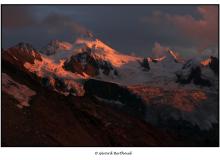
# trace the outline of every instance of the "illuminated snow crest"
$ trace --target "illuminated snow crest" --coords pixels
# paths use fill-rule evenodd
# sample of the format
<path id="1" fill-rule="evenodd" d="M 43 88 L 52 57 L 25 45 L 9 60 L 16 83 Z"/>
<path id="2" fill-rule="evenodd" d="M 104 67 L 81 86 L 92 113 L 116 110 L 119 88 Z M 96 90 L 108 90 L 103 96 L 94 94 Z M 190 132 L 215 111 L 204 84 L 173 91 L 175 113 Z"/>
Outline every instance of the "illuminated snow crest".
<path id="1" fill-rule="evenodd" d="M 2 73 L 2 88 L 3 92 L 4 92 L 14 97 L 19 103 L 18 105 L 17 103 L 17 107 L 21 108 L 30 106 L 29 101 L 30 101 L 32 96 L 36 95 L 36 92 L 32 90 L 26 86 L 15 81 L 8 75 L 6 73 Z"/>
<path id="2" fill-rule="evenodd" d="M 59 63 L 56 63 L 51 59 L 46 56 L 42 56 L 43 61 L 41 61 L 35 60 L 33 65 L 27 62 L 23 66 L 31 72 L 34 73 L 43 80 L 45 80 L 45 85 L 50 88 L 51 88 L 55 91 L 60 93 L 66 95 L 66 96 L 70 94 L 77 96 L 82 96 L 84 95 L 84 91 L 83 84 L 82 85 L 83 80 L 87 78 L 87 76 L 85 73 L 83 76 L 79 74 L 66 71 L 67 70 L 63 69 L 63 65 L 64 61 L 62 60 L 61 59 Z"/>

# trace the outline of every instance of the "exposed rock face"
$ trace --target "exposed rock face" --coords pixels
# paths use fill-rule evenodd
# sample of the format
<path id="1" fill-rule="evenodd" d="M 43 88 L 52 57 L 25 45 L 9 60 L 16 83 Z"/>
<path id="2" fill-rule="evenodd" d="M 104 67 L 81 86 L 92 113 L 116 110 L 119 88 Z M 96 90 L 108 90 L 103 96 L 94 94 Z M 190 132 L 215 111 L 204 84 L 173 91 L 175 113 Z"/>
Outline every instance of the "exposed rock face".
<path id="1" fill-rule="evenodd" d="M 57 40 L 53 40 L 51 41 L 47 44 L 48 45 L 42 48 L 42 53 L 48 56 L 57 54 L 58 53 L 59 55 L 59 52 L 66 52 L 70 50 L 71 50 L 72 46 L 73 45 L 67 42 Z"/>
<path id="2" fill-rule="evenodd" d="M 38 83 L 36 83 L 24 72 L 20 71 L 20 73 L 16 74 L 11 70 L 5 66 L 3 66 L 4 72 L 12 76 L 14 80 L 29 87 L 30 88 L 36 91 L 37 94 L 31 99 L 29 108 L 20 109 L 16 106 L 18 102 L 11 96 L 4 92 L 2 94 L 2 146 L 60 146 L 112 146 L 110 147 L 117 146 L 119 147 L 124 146 L 170 146 L 179 145 L 180 142 L 174 140 L 172 136 L 158 129 L 147 123 L 114 109 L 107 103 L 97 101 L 89 96 L 82 97 L 64 96 L 56 92 L 47 89 L 43 87 Z"/>
<path id="3" fill-rule="evenodd" d="M 24 64 L 27 62 L 33 64 L 35 60 L 42 61 L 41 55 L 39 54 L 37 50 L 33 48 L 30 44 L 26 43 L 19 43 L 17 45 L 6 50 L 2 53 L 2 57 L 3 61 L 4 61 L 18 67 L 20 69 L 24 69 Z"/>
<path id="4" fill-rule="evenodd" d="M 202 73 L 201 68 L 199 65 L 195 64 L 194 63 L 191 59 L 190 61 L 189 61 L 185 64 L 183 66 L 181 71 L 177 72 L 176 73 L 177 78 L 177 82 L 183 84 L 187 84 L 193 82 L 195 85 L 208 86 L 208 87 L 212 85 L 210 81 L 210 80 L 207 79 L 202 77 Z"/>
<path id="5" fill-rule="evenodd" d="M 201 69 L 198 65 L 196 68 L 192 68 L 189 75 L 186 77 L 181 77 L 183 76 L 177 73 L 176 76 L 177 74 L 177 82 L 181 83 L 182 84 L 187 84 L 192 82 L 197 85 L 206 86 L 211 86 L 211 82 L 207 79 L 202 78 L 201 73 Z"/>
<path id="6" fill-rule="evenodd" d="M 141 61 L 141 65 L 145 70 L 149 71 L 150 70 L 150 66 L 148 60 L 148 58 L 144 58 L 142 62 Z M 157 61 L 156 60 L 152 60 L 152 62 L 157 63 Z"/>
<path id="7" fill-rule="evenodd" d="M 70 94 L 79 96 L 82 96 L 84 93 L 82 81 L 84 80 L 79 76 L 73 73 L 65 71 L 62 66 L 58 65 L 60 64 L 53 63 L 53 61 L 49 59 L 44 56 L 41 57 L 41 54 L 33 48 L 30 44 L 20 43 L 14 47 L 10 48 L 3 52 L 2 58 L 2 62 L 4 66 L 11 69 L 15 73 L 20 73 L 19 71 L 26 73 L 26 77 L 28 75 L 34 81 L 41 84 L 42 86 L 61 93 L 66 95 Z"/>
<path id="8" fill-rule="evenodd" d="M 142 99 L 137 96 L 128 90 L 128 88 L 114 83 L 101 81 L 100 80 L 90 79 L 89 80 L 85 82 L 84 87 L 86 95 L 91 95 L 106 99 L 110 100 L 111 101 L 117 101 L 123 104 L 124 105 L 126 105 L 126 111 L 136 116 L 142 117 L 143 119 L 144 115 L 144 105 Z"/>
<path id="9" fill-rule="evenodd" d="M 7 50 L 2 50 L 3 54 L 2 68 L 4 73 L 8 74 L 15 81 L 37 92 L 30 100 L 30 107 L 20 110 L 16 106 L 18 102 L 13 98 L 13 94 L 8 94 L 3 90 L 3 140 L 2 145 L 5 146 L 174 146 L 218 146 L 218 93 L 211 93 L 200 91 L 201 86 L 209 86 L 214 84 L 211 78 L 217 79 L 218 69 L 218 59 L 214 57 L 204 68 L 197 63 L 191 62 L 187 63 L 182 66 L 175 52 L 171 52 L 168 56 L 152 59 L 148 58 L 143 60 L 143 58 L 121 55 L 98 40 L 82 40 L 79 43 L 79 50 L 72 50 L 73 45 L 55 40 L 52 48 L 48 50 L 47 56 L 42 55 L 34 49 L 31 45 L 22 43 Z M 184 84 L 194 82 L 197 86 L 199 91 L 188 91 L 192 89 L 185 89 L 185 86 L 179 85 L 176 91 L 170 88 L 164 89 L 165 85 L 158 88 L 156 83 L 162 82 L 164 76 L 172 77 L 167 84 L 174 81 L 177 65 L 182 68 L 181 73 L 177 73 L 178 82 Z M 138 81 L 139 87 L 131 83 L 125 83 L 127 79 L 133 79 L 136 85 Z M 160 68 L 166 68 L 170 69 L 174 68 L 176 70 L 168 73 Z M 153 80 L 146 86 L 145 79 L 146 77 Z M 90 79 L 86 79 L 97 75 L 102 80 Z M 155 72 L 159 75 L 158 79 L 153 75 Z M 53 54 L 60 55 L 64 54 L 66 55 L 54 57 Z M 113 81 L 117 77 L 120 81 Z M 209 79 L 209 75 L 214 75 L 210 78 Z M 12 83 L 6 84 L 13 85 Z"/>
<path id="10" fill-rule="evenodd" d="M 201 68 L 199 67 L 195 67 L 197 68 L 193 68 L 189 77 L 189 80 L 193 80 L 194 84 L 204 86 L 211 86 L 211 83 L 208 79 L 202 78 L 201 73 Z"/>
<path id="11" fill-rule="evenodd" d="M 124 87 L 114 83 L 99 81 L 100 80 L 90 79 L 85 84 L 85 88 L 86 96 L 95 96 L 99 101 L 103 101 L 110 104 L 115 107 L 124 112 L 126 112 L 133 116 L 143 120 L 165 130 L 173 132 L 178 135 L 187 139 L 189 138 L 192 141 L 200 141 L 206 139 L 208 143 L 213 143 L 212 138 L 206 137 L 204 133 L 211 131 L 212 132 L 216 132 L 217 118 L 216 110 L 218 108 L 216 100 L 218 95 L 207 95 L 214 98 L 209 101 L 205 100 L 207 99 L 206 94 L 200 91 L 190 91 L 192 92 L 182 90 L 168 91 L 164 90 L 161 88 L 139 86 L 129 87 Z M 207 111 L 207 105 L 210 105 Z M 217 135 L 216 133 L 214 139 L 216 139 Z M 206 115 L 208 113 L 211 115 Z M 200 138 L 197 136 L 200 135 Z"/>
<path id="12" fill-rule="evenodd" d="M 209 66 L 213 71 L 216 75 L 219 75 L 219 59 L 215 57 L 211 56 L 210 59 L 211 57 L 211 63 L 210 61 Z"/>
<path id="13" fill-rule="evenodd" d="M 88 47 L 85 51 L 76 55 L 71 56 L 70 59 L 70 60 L 65 61 L 64 66 L 65 69 L 70 71 L 80 73 L 78 74 L 83 74 L 83 72 L 91 76 L 95 76 L 99 74 L 101 72 L 106 75 L 110 75 L 109 74 L 112 70 L 114 74 L 117 75 L 117 71 L 112 67 L 111 63 L 105 60 L 97 58 L 96 56 L 91 53 L 91 49 L 89 48 Z"/>

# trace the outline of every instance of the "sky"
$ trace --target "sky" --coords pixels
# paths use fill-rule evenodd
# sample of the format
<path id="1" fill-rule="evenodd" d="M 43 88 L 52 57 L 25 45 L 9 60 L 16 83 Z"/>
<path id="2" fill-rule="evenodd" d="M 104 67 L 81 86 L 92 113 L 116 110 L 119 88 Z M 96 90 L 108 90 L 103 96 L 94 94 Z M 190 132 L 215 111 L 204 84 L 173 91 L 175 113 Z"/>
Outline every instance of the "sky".
<path id="1" fill-rule="evenodd" d="M 147 56 L 162 51 L 168 47 L 176 51 L 184 56 L 192 56 L 203 52 L 208 49 L 216 55 L 218 44 L 218 5 L 2 5 L 2 48 L 8 48 L 20 42 L 28 42 L 38 49 L 42 48 L 51 40 L 57 39 L 70 42 L 74 42 L 75 38 L 80 35 L 91 31 L 95 36 L 113 48 L 125 54 L 133 54 L 141 56 Z"/>

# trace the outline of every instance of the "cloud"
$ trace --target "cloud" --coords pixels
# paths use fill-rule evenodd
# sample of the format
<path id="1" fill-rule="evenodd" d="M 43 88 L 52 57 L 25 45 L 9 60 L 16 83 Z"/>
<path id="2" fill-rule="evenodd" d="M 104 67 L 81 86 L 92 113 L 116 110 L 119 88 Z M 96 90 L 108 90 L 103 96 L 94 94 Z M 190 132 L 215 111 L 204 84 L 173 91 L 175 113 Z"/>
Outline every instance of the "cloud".
<path id="1" fill-rule="evenodd" d="M 155 41 L 154 46 L 152 50 L 152 52 L 157 58 L 163 56 L 164 56 L 164 51 L 165 53 L 168 49 L 168 47 L 165 47 L 160 44 L 161 43 L 156 42 Z"/>
<path id="2" fill-rule="evenodd" d="M 199 12 L 202 18 L 200 19 L 196 19 L 189 15 L 181 16 L 176 15 L 172 16 L 173 15 L 167 15 L 166 18 L 182 31 L 187 37 L 191 38 L 199 43 L 199 48 L 202 49 L 209 47 L 213 45 L 217 45 L 218 41 L 218 10 L 217 6 L 203 6 L 197 8 L 198 14 Z"/>
<path id="3" fill-rule="evenodd" d="M 200 38 L 195 39 L 188 36 L 183 30 L 178 28 L 166 15 L 181 16 L 191 15 L 195 21 L 203 19 L 202 14 L 198 12 L 195 5 L 159 5 L 154 6 L 150 5 L 124 6 L 97 6 L 59 5 L 3 5 L 2 8 L 2 17 L 3 44 L 10 46 L 16 42 L 25 41 L 32 43 L 35 46 L 42 46 L 52 39 L 60 39 L 66 41 L 72 41 L 75 37 L 75 33 L 84 33 L 88 28 L 92 30 L 96 36 L 105 42 L 110 43 L 112 47 L 121 52 L 126 53 L 134 52 L 145 57 L 146 54 L 151 54 L 151 50 L 155 42 L 157 41 L 166 46 L 170 46 L 179 52 L 187 52 L 188 55 L 188 48 L 193 49 L 193 53 L 196 46 L 194 42 L 201 42 Z M 139 18 L 147 15 L 149 20 L 143 19 L 144 23 L 140 23 Z M 5 13 L 4 9 L 9 11 Z"/>
<path id="4" fill-rule="evenodd" d="M 75 21 L 69 16 L 60 14 L 59 14 L 54 13 L 49 15 L 42 21 L 42 25 L 44 25 L 47 29 L 49 34 L 61 34 L 65 32 L 68 32 L 70 34 L 85 34 L 89 31 L 87 29 Z"/>
<path id="5" fill-rule="evenodd" d="M 34 17 L 31 12 L 31 8 L 26 6 L 16 6 L 10 5 L 12 6 L 7 5 L 3 5 L 2 8 L 2 26 L 7 29 L 14 29 L 28 27 L 34 25 L 35 23 Z"/>
<path id="6" fill-rule="evenodd" d="M 141 22 L 145 22 L 154 24 L 158 24 L 163 20 L 163 16 L 161 11 L 155 10 L 157 11 L 153 11 L 152 14 L 153 15 L 142 17 L 140 19 Z"/>
<path id="7" fill-rule="evenodd" d="M 61 34 L 68 30 L 69 34 L 76 33 L 84 34 L 88 32 L 88 30 L 84 27 L 72 19 L 72 17 L 64 14 L 62 13 L 50 13 L 50 14 L 40 18 L 36 16 L 36 8 L 33 7 L 35 6 L 28 6 L 8 5 L 4 5 L 2 8 L 2 25 L 4 29 L 23 29 L 29 27 L 33 29 L 37 29 L 35 28 L 47 30 L 49 34 Z"/>
<path id="8" fill-rule="evenodd" d="M 185 37 L 190 41 L 196 44 L 197 48 L 200 51 L 206 48 L 211 47 L 218 45 L 218 8 L 217 6 L 213 6 L 209 5 L 211 6 L 201 6 L 196 8 L 196 10 L 200 17 L 196 18 L 189 14 L 185 15 L 170 14 L 157 11 L 153 12 L 151 16 L 149 16 L 142 18 L 142 21 L 145 22 L 158 25 L 163 25 L 168 23 L 174 26 L 178 29 L 180 35 Z"/>
<path id="9" fill-rule="evenodd" d="M 59 39 L 67 41 L 71 41 L 75 39 L 79 34 L 83 34 L 88 33 L 88 30 L 73 19 L 73 15 L 67 15 L 62 12 L 58 13 L 54 12 L 46 12 L 34 6 L 20 5 L 3 5 L 2 10 L 2 30 L 3 40 L 2 44 L 4 48 L 10 47 L 15 44 L 21 42 L 25 41 L 26 42 L 31 43 L 39 48 L 43 46 L 48 43 L 51 39 Z M 42 40 L 42 34 L 44 37 Z M 42 15 L 39 15 L 39 11 L 40 13 Z"/>

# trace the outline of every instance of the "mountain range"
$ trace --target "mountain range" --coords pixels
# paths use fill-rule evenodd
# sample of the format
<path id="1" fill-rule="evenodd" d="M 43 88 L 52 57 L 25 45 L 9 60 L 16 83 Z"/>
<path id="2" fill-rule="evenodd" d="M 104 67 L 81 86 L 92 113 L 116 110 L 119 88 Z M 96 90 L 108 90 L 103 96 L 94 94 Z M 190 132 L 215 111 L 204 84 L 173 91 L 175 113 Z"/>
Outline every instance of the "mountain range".
<path id="1" fill-rule="evenodd" d="M 208 146 L 218 146 L 218 123 L 219 58 L 212 55 L 198 55 L 190 59 L 185 59 L 178 53 L 168 47 L 161 57 L 141 57 L 120 53 L 92 35 L 78 37 L 73 43 L 57 40 L 53 40 L 40 49 L 36 49 L 29 43 L 20 43 L 8 49 L 2 49 L 2 80 L 3 140 L 2 144 L 6 146 L 83 146 Z"/>

